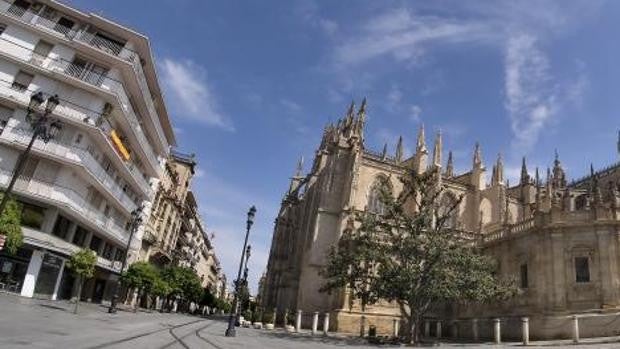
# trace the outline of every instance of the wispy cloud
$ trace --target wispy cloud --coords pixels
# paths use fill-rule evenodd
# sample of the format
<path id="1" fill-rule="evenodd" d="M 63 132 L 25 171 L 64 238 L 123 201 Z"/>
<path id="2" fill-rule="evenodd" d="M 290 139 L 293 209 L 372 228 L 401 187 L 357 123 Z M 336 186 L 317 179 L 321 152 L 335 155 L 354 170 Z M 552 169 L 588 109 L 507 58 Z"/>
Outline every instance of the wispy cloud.
<path id="1" fill-rule="evenodd" d="M 505 85 L 506 101 L 505 106 L 508 113 L 514 138 L 512 145 L 513 149 L 524 151 L 531 149 L 538 139 L 541 131 L 557 113 L 558 91 L 550 72 L 550 65 L 547 56 L 538 48 L 536 38 L 528 34 L 522 34 L 509 39 L 506 46 L 505 63 Z"/>
<path id="2" fill-rule="evenodd" d="M 234 127 L 230 119 L 222 112 L 217 98 L 207 79 L 207 74 L 204 68 L 190 60 L 174 60 L 166 57 L 163 61 L 160 66 L 162 73 L 162 79 L 164 87 L 168 95 L 168 102 L 176 116 L 182 118 L 203 123 L 230 131 L 234 131 Z"/>
<path id="3" fill-rule="evenodd" d="M 390 56 L 399 61 L 410 61 L 415 60 L 423 54 L 428 44 L 487 41 L 496 37 L 496 32 L 489 28 L 488 23 L 481 21 L 466 21 L 453 18 L 443 18 L 435 16 L 416 14 L 408 8 L 399 8 L 390 10 L 371 19 L 361 28 L 359 35 L 350 37 L 335 48 L 333 59 L 337 65 L 347 66 L 359 64 L 384 56 Z"/>

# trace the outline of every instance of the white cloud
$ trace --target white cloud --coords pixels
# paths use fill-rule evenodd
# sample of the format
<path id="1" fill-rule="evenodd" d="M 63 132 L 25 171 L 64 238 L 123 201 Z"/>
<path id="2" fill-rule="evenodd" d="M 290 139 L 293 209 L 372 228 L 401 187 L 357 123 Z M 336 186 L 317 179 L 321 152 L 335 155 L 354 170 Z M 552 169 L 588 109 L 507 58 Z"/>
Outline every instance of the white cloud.
<path id="1" fill-rule="evenodd" d="M 337 65 L 344 66 L 359 64 L 383 56 L 390 55 L 398 61 L 416 60 L 425 50 L 424 46 L 428 44 L 486 41 L 497 37 L 496 32 L 489 28 L 489 23 L 482 21 L 468 21 L 424 15 L 418 15 L 406 8 L 392 9 L 369 20 L 366 25 L 362 27 L 361 34 L 348 38 L 334 48 L 334 60 Z"/>
<path id="2" fill-rule="evenodd" d="M 552 80 L 548 58 L 537 46 L 536 38 L 528 34 L 522 34 L 509 39 L 506 46 L 505 63 L 505 85 L 506 101 L 505 105 L 510 119 L 511 128 L 514 138 L 512 144 L 513 150 L 517 149 L 522 152 L 527 152 L 537 141 L 542 130 L 557 113 L 558 91 Z"/>
<path id="3" fill-rule="evenodd" d="M 411 120 L 412 121 L 416 123 L 419 123 L 421 119 L 420 118 L 422 112 L 422 108 L 420 106 L 416 105 L 412 105 L 409 109 L 410 109 L 410 113 L 409 117 Z"/>
<path id="4" fill-rule="evenodd" d="M 206 70 L 202 67 L 190 60 L 175 60 L 166 58 L 161 65 L 163 86 L 168 94 L 168 102 L 174 112 L 178 117 L 200 122 L 230 131 L 234 131 L 234 127 L 228 117 L 221 112 L 218 100 L 207 80 Z"/>

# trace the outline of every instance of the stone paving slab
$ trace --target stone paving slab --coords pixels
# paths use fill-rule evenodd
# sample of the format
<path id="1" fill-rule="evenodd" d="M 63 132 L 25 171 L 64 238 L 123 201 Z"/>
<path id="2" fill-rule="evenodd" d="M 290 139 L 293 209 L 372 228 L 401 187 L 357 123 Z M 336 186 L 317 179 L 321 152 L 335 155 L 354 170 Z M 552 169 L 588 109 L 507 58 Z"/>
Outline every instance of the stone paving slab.
<path id="1" fill-rule="evenodd" d="M 66 302 L 57 302 L 34 300 L 11 295 L 0 294 L 0 349 L 47 348 L 62 349 L 66 348 L 103 349 L 140 348 L 159 349 L 170 348 L 188 349 L 192 348 L 219 349 L 278 349 L 283 348 L 306 349 L 350 348 L 354 349 L 371 348 L 397 348 L 405 345 L 372 345 L 359 338 L 338 334 L 312 336 L 309 330 L 298 333 L 288 333 L 281 329 L 270 330 L 272 331 L 243 328 L 237 328 L 237 336 L 233 338 L 225 337 L 224 332 L 227 325 L 223 318 L 209 319 L 186 315 L 121 311 L 116 314 L 107 314 L 107 308 L 92 304 L 82 304 L 78 315 L 72 313 L 73 305 Z M 609 337 L 605 338 L 584 339 L 577 346 L 569 340 L 559 341 L 531 342 L 531 347 L 538 348 L 568 347 L 573 348 L 620 348 L 620 337 Z M 427 347 L 452 348 L 510 348 L 523 346 L 519 343 L 505 343 L 498 345 L 491 343 L 443 343 L 426 343 Z"/>

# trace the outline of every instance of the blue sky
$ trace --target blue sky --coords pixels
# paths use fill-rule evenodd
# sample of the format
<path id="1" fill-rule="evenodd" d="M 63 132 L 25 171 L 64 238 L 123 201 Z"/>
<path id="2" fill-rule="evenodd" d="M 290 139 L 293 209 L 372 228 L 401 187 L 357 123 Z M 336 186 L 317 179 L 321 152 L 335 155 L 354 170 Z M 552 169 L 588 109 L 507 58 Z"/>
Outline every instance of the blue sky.
<path id="1" fill-rule="evenodd" d="M 555 147 L 571 179 L 585 174 L 591 161 L 597 168 L 618 161 L 615 142 L 620 124 L 620 40 L 620 2 L 616 1 L 328 1 L 302 0 L 296 1 L 70 0 L 78 8 L 103 15 L 146 34 L 151 40 L 180 150 L 198 153 L 199 169 L 194 185 L 208 230 L 215 233 L 215 248 L 231 281 L 237 269 L 247 208 L 254 203 L 258 208 L 257 222 L 250 238 L 253 250 L 250 266 L 253 288 L 264 270 L 270 246 L 273 224 L 281 199 L 299 155 L 311 160 L 326 121 L 334 121 L 343 114 L 351 100 L 369 99 L 366 145 L 379 151 L 386 141 L 392 151 L 399 135 L 404 136 L 406 148 L 410 153 L 420 122 L 425 124 L 428 137 L 440 128 L 444 136 L 444 150 L 453 149 L 457 169 L 465 170 L 470 166 L 473 143 L 480 141 L 487 166 L 502 151 L 507 165 L 507 175 L 514 180 L 519 172 L 521 156 L 527 155 L 530 168 L 550 166 Z"/>

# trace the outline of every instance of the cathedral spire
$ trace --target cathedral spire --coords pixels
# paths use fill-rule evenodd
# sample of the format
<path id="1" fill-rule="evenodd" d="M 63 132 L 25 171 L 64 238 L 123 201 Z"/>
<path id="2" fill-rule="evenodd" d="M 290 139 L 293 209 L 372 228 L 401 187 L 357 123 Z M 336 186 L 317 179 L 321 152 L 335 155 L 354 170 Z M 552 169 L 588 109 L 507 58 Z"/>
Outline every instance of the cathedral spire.
<path id="1" fill-rule="evenodd" d="M 440 129 L 437 133 L 434 145 L 433 154 L 433 166 L 436 167 L 441 167 L 442 139 L 441 131 Z"/>
<path id="2" fill-rule="evenodd" d="M 527 169 L 526 163 L 526 159 L 525 155 L 522 159 L 521 175 L 520 179 L 520 183 L 521 185 L 525 185 L 529 183 L 530 179 Z"/>
<path id="3" fill-rule="evenodd" d="M 424 124 L 421 124 L 418 134 L 416 146 L 416 152 L 425 152 L 427 151 L 425 141 L 425 137 Z"/>
<path id="4" fill-rule="evenodd" d="M 396 148 L 395 159 L 397 163 L 398 163 L 402 162 L 403 156 L 403 141 L 402 136 L 399 136 L 399 137 Z"/>
<path id="5" fill-rule="evenodd" d="M 473 167 L 476 168 L 481 168 L 482 166 L 482 158 L 480 146 L 479 142 L 476 142 L 475 145 L 473 157 Z"/>
<path id="6" fill-rule="evenodd" d="M 494 175 L 492 179 L 492 183 L 495 184 L 502 184 L 504 181 L 504 172 L 503 161 L 501 153 L 498 153 L 497 159 L 494 168 Z"/>
<path id="7" fill-rule="evenodd" d="M 382 151 L 382 156 L 381 156 L 384 161 L 387 157 L 387 143 L 385 143 Z"/>
<path id="8" fill-rule="evenodd" d="M 296 169 L 295 177 L 301 177 L 303 173 L 303 170 L 304 158 L 302 155 L 298 161 Z"/>
<path id="9" fill-rule="evenodd" d="M 445 173 L 446 177 L 453 177 L 454 175 L 454 174 L 453 155 L 451 149 L 448 154 L 448 158 Z"/>

